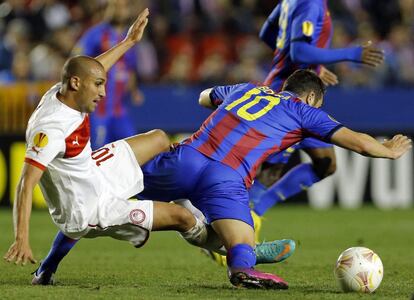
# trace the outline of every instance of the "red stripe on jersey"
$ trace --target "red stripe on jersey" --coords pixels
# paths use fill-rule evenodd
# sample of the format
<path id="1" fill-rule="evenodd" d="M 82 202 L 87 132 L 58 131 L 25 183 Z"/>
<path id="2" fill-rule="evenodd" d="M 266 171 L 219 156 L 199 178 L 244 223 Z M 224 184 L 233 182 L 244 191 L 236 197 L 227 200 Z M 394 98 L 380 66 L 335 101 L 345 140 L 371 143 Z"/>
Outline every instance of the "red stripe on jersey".
<path id="1" fill-rule="evenodd" d="M 47 167 L 40 163 L 30 158 L 25 157 L 27 158 L 24 159 L 24 163 L 25 162 L 34 166 L 37 167 L 43 171 L 47 168 Z"/>
<path id="2" fill-rule="evenodd" d="M 236 127 L 240 124 L 240 120 L 238 119 L 229 112 L 223 119 L 218 122 L 210 132 L 208 140 L 198 147 L 197 150 L 209 157 L 215 152 L 225 137 Z M 203 128 L 199 129 L 203 131 Z"/>
<path id="3" fill-rule="evenodd" d="M 330 39 L 332 27 L 332 20 L 329 12 L 327 6 L 326 2 L 324 5 L 324 14 L 323 23 L 320 35 L 316 43 L 316 46 L 320 48 L 325 48 L 329 46 L 328 44 Z"/>
<path id="4" fill-rule="evenodd" d="M 279 147 L 281 151 L 282 151 L 297 143 L 298 142 L 303 139 L 303 133 L 302 129 L 297 129 L 287 133 L 283 138 Z"/>
<path id="5" fill-rule="evenodd" d="M 88 142 L 90 137 L 90 133 L 89 116 L 87 115 L 84 120 L 69 136 L 65 138 L 66 150 L 63 158 L 69 158 L 74 157 L 81 153 L 86 146 Z"/>
<path id="6" fill-rule="evenodd" d="M 205 129 L 207 124 L 209 123 L 211 119 L 217 112 L 218 111 L 215 111 L 211 114 L 210 114 L 208 118 L 204 121 L 199 130 L 192 135 L 187 139 L 184 142 L 183 140 L 183 144 L 188 144 L 193 142 L 198 139 L 201 134 Z"/>
<path id="7" fill-rule="evenodd" d="M 260 159 L 256 161 L 245 180 L 244 180 L 247 187 L 248 188 L 252 185 L 253 181 L 253 180 L 256 176 L 257 171 L 259 167 L 268 157 L 268 156 L 272 154 L 280 151 L 280 149 L 278 145 L 275 145 L 275 146 L 266 151 L 260 158 Z"/>
<path id="8" fill-rule="evenodd" d="M 245 156 L 247 156 L 250 151 L 258 146 L 267 136 L 251 127 L 247 132 L 232 148 L 221 162 L 228 165 L 236 170 L 242 162 Z M 253 178 L 245 178 L 246 186 L 250 186 L 252 182 Z"/>

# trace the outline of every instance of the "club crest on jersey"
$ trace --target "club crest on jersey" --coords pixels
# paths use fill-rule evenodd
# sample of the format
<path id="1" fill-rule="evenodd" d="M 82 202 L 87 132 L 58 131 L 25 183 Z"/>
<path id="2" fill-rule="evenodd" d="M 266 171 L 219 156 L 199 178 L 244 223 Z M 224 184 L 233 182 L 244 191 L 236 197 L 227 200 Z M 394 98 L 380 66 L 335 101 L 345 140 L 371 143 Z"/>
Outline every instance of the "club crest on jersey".
<path id="1" fill-rule="evenodd" d="M 309 37 L 313 35 L 314 29 L 313 23 L 309 21 L 304 21 L 302 24 L 302 31 L 304 35 Z"/>
<path id="2" fill-rule="evenodd" d="M 138 225 L 142 223 L 146 218 L 145 212 L 140 209 L 132 209 L 129 215 L 130 220 L 133 224 Z"/>

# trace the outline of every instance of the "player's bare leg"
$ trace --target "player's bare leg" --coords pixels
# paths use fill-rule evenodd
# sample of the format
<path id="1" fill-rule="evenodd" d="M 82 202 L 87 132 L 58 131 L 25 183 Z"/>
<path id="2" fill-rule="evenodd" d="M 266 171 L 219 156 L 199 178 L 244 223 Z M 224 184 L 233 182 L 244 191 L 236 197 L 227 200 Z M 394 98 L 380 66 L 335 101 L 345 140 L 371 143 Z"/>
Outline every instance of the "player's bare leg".
<path id="1" fill-rule="evenodd" d="M 196 217 L 186 208 L 176 204 L 154 201 L 154 205 L 153 222 L 152 231 L 174 230 L 179 232 L 187 241 L 193 245 L 201 247 L 203 245 L 207 243 L 208 235 L 207 227 L 203 221 Z"/>
<path id="2" fill-rule="evenodd" d="M 170 144 L 169 138 L 165 132 L 159 129 L 155 129 L 148 132 L 141 134 L 136 135 L 132 137 L 126 138 L 125 140 L 130 146 L 135 155 L 136 159 L 140 166 L 144 164 L 158 154 L 169 150 Z"/>

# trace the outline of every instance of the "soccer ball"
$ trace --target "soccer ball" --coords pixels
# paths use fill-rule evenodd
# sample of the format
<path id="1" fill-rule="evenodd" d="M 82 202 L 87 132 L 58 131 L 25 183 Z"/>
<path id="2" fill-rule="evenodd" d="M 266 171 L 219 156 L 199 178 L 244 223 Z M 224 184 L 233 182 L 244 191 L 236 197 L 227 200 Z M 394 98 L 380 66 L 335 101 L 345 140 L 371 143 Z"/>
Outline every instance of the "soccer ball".
<path id="1" fill-rule="evenodd" d="M 342 252 L 337 261 L 334 271 L 335 277 L 342 290 L 346 292 L 357 291 L 355 292 L 372 293 L 379 287 L 383 277 L 383 266 L 381 260 L 378 255 L 368 248 L 362 247 L 352 247 Z"/>

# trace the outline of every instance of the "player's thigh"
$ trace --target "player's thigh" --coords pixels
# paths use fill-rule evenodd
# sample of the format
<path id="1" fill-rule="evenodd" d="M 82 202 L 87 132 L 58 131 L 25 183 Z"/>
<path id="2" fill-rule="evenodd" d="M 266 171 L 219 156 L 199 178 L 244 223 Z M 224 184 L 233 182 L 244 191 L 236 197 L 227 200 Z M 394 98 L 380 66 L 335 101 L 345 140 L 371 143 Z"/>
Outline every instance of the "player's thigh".
<path id="1" fill-rule="evenodd" d="M 144 164 L 158 154 L 165 151 L 169 149 L 170 142 L 168 137 L 164 131 L 157 129 L 155 129 L 148 132 L 130 137 L 125 139 L 131 148 L 140 166 Z"/>
<path id="2" fill-rule="evenodd" d="M 103 147 L 96 150 L 92 153 L 92 158 L 95 164 L 105 179 L 106 187 L 112 194 L 121 198 L 128 199 L 143 190 L 143 173 L 130 146 L 123 140 L 119 140 L 109 144 L 107 144 Z"/>
<path id="3" fill-rule="evenodd" d="M 212 222 L 212 226 L 215 231 L 223 242 L 226 249 L 229 249 L 238 244 L 248 244 L 253 247 L 255 246 L 254 237 L 254 229 L 248 224 L 242 221 L 233 219 L 220 219 Z"/>
<path id="4" fill-rule="evenodd" d="M 200 176 L 194 191 L 190 196 L 191 203 L 204 214 L 208 223 L 212 224 L 217 221 L 227 219 L 237 221 L 244 224 L 253 230 L 253 222 L 250 211 L 249 202 L 249 195 L 243 180 L 239 173 L 230 167 L 219 162 L 215 161 L 211 161 L 208 166 L 204 168 L 202 176 Z M 240 242 L 244 234 L 238 235 L 236 239 Z"/>

